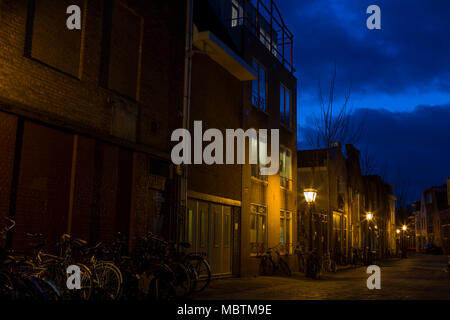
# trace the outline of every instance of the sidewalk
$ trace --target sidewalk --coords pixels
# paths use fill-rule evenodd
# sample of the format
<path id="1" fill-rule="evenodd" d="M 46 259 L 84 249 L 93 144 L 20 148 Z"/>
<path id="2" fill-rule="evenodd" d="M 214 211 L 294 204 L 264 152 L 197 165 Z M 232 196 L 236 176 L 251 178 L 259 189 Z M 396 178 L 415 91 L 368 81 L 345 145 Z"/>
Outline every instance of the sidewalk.
<path id="1" fill-rule="evenodd" d="M 366 271 L 367 266 L 359 267 L 345 266 L 339 267 L 339 272 L 323 274 L 320 279 L 316 280 L 305 277 L 304 273 L 294 272 L 291 277 L 282 277 L 278 276 L 268 277 L 261 276 L 245 278 L 231 278 L 212 281 L 210 287 L 203 292 L 192 297 L 193 300 L 260 300 L 284 299 L 289 300 L 354 300 L 391 299 L 395 300 L 432 299 L 450 299 L 450 288 L 447 274 L 443 271 L 446 261 L 446 256 L 409 255 L 407 259 L 392 258 L 379 262 L 373 262 L 382 268 L 382 290 L 368 290 L 367 285 L 368 275 Z"/>

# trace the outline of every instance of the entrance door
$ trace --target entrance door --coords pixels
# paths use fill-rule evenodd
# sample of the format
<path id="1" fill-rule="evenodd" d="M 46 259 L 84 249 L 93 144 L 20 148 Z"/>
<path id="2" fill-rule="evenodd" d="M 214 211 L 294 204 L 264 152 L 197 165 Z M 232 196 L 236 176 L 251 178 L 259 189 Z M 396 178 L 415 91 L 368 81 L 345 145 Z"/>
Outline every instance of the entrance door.
<path id="1" fill-rule="evenodd" d="M 184 241 L 191 243 L 191 252 L 197 252 L 206 254 L 212 270 L 213 275 L 226 275 L 231 274 L 232 270 L 232 212 L 231 207 L 202 201 L 189 200 L 184 225 Z"/>

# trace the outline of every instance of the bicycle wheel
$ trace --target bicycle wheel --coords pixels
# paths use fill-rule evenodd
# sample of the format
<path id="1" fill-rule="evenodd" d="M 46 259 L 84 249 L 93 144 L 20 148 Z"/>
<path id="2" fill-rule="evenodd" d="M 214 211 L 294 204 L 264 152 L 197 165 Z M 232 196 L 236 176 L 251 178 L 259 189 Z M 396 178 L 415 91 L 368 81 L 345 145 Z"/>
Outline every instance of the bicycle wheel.
<path id="1" fill-rule="evenodd" d="M 155 278 L 153 281 L 154 285 L 151 286 L 154 288 L 154 297 L 158 300 L 171 300 L 176 297 L 176 289 L 174 285 L 175 281 L 175 274 L 173 270 L 167 265 L 163 264 L 155 274 Z"/>
<path id="2" fill-rule="evenodd" d="M 3 301 L 11 301 L 16 299 L 16 289 L 13 281 L 10 276 L 6 273 L 0 272 L 0 300 Z"/>
<path id="3" fill-rule="evenodd" d="M 284 260 L 280 259 L 279 262 L 279 269 L 282 274 L 288 276 L 289 278 L 292 274 L 291 270 L 289 266 Z"/>
<path id="4" fill-rule="evenodd" d="M 191 292 L 192 285 L 190 284 L 192 283 L 191 276 L 189 271 L 183 264 L 179 263 L 174 263 L 170 265 L 170 267 L 173 271 L 175 274 L 175 280 L 174 284 L 176 292 L 176 296 L 179 297 L 184 297 L 188 296 Z"/>
<path id="5" fill-rule="evenodd" d="M 122 275 L 120 271 L 113 263 L 107 262 L 99 262 L 94 265 L 92 275 L 95 286 L 95 299 L 106 300 L 115 300 L 120 299 L 121 295 L 122 295 L 123 281 Z"/>
<path id="6" fill-rule="evenodd" d="M 261 259 L 260 268 L 262 275 L 267 276 L 271 276 L 274 274 L 275 266 L 272 260 L 265 256 Z"/>
<path id="7" fill-rule="evenodd" d="M 196 271 L 198 279 L 197 280 L 193 292 L 197 293 L 201 292 L 207 288 L 211 281 L 211 269 L 209 264 L 207 260 L 202 256 L 188 256 L 187 261 Z"/>
<path id="8" fill-rule="evenodd" d="M 187 269 L 190 275 L 191 281 L 191 286 L 189 292 L 189 294 L 191 294 L 195 292 L 196 286 L 199 279 L 199 277 L 196 269 L 194 266 L 187 262 L 185 262 L 185 266 Z"/>
<path id="9" fill-rule="evenodd" d="M 46 301 L 57 301 L 62 299 L 61 293 L 59 291 L 54 285 L 51 281 L 38 278 L 34 278 L 36 282 L 40 289 L 40 291 Z"/>
<path id="10" fill-rule="evenodd" d="M 92 275 L 88 267 L 82 264 L 74 264 L 80 268 L 80 289 L 74 289 L 72 290 L 68 289 L 67 282 L 68 278 L 65 267 L 58 263 L 56 263 L 48 266 L 45 271 L 46 279 L 50 280 L 60 290 L 63 300 L 89 300 L 91 297 L 93 289 L 93 282 Z"/>

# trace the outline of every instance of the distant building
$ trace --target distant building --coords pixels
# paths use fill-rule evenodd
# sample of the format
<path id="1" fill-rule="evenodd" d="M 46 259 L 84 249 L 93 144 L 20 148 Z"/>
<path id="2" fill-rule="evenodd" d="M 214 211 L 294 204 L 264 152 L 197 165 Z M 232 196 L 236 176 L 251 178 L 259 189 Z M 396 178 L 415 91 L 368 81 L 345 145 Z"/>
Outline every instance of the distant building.
<path id="1" fill-rule="evenodd" d="M 379 176 L 362 176 L 359 159 L 359 151 L 351 145 L 346 145 L 346 155 L 342 153 L 340 144 L 328 150 L 324 149 L 298 151 L 298 190 L 299 232 L 297 236 L 301 247 L 316 249 L 322 254 L 330 252 L 342 263 L 351 261 L 353 249 L 371 250 L 381 258 L 395 251 L 395 198 L 392 193 L 392 186 L 383 182 Z M 313 188 L 317 190 L 317 198 L 314 204 L 312 220 L 303 195 L 303 191 L 308 188 Z M 366 219 L 369 213 L 374 216 L 371 220 Z"/>
<path id="2" fill-rule="evenodd" d="M 421 240 L 420 244 L 424 242 L 423 246 L 428 245 L 433 245 L 439 247 L 446 253 L 450 252 L 449 234 L 450 218 L 450 205 L 448 201 L 448 193 L 447 186 L 430 187 L 422 193 L 420 220 L 420 228 Z M 423 233 L 424 229 L 426 232 L 424 236 Z M 422 246 L 418 249 L 423 250 Z"/>

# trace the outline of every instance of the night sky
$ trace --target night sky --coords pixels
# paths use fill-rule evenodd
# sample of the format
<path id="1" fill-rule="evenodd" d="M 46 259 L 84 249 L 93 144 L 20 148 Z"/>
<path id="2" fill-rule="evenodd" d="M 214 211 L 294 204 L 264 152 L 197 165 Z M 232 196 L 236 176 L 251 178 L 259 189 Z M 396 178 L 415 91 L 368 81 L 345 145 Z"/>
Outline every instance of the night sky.
<path id="1" fill-rule="evenodd" d="M 312 130 L 311 124 L 319 107 L 318 100 L 318 82 L 326 91 L 333 71 L 334 60 L 337 67 L 337 103 L 342 100 L 351 82 L 352 92 L 350 103 L 355 119 L 364 121 L 365 133 L 357 145 L 373 158 L 377 172 L 396 185 L 397 192 L 406 184 L 410 187 L 408 201 L 420 199 L 421 191 L 433 185 L 442 185 L 450 175 L 450 0 L 424 0 L 345 0 L 340 1 L 326 0 L 278 0 L 277 3 L 287 25 L 295 35 L 295 64 L 299 87 L 298 109 L 299 113 L 299 146 L 303 149 L 311 148 L 305 136 Z M 366 29 L 367 7 L 374 4 L 381 8 L 381 30 L 370 30 Z"/>

